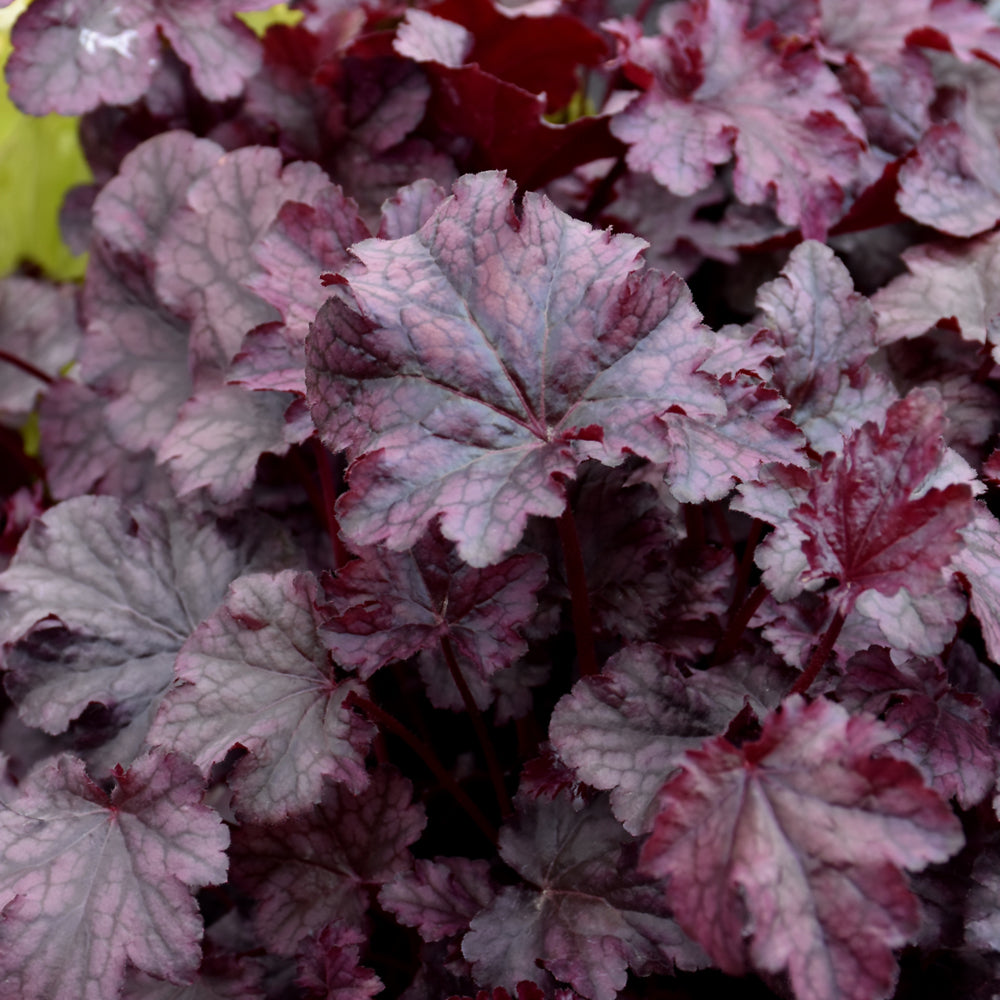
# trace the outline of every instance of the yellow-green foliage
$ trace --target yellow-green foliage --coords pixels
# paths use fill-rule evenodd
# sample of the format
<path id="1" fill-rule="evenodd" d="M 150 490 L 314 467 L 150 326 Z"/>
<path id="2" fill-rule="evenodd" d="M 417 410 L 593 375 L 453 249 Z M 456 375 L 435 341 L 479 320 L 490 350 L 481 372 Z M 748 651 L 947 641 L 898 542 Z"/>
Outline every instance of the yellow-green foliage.
<path id="1" fill-rule="evenodd" d="M 281 3 L 265 11 L 242 13 L 236 15 L 261 37 L 269 27 L 276 24 L 295 25 L 302 19 L 303 15 L 301 11 L 291 11 L 286 3 Z"/>
<path id="2" fill-rule="evenodd" d="M 0 75 L 0 275 L 10 272 L 24 259 L 36 264 L 52 277 L 67 279 L 83 276 L 86 256 L 73 257 L 61 240 L 58 225 L 58 212 L 66 191 L 75 185 L 89 181 L 91 176 L 78 142 L 77 119 L 53 115 L 37 118 L 24 115 L 8 100 L 5 80 Z M 0 68 L 4 65 L 10 50 L 9 33 L 11 26 L 27 4 L 27 0 L 17 0 L 12 5 L 0 11 Z"/>

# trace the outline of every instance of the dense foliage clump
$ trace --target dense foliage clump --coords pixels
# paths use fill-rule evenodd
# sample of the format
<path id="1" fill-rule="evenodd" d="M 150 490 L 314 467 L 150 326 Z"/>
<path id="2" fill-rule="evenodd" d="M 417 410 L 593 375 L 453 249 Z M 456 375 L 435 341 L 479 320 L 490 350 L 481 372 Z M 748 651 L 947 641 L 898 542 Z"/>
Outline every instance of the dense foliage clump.
<path id="1" fill-rule="evenodd" d="M 1000 979 L 1000 233 L 1000 27 L 972 0 L 634 0 L 299 0 L 276 12 L 250 0 L 33 0 L 12 24 L 8 96 L 26 115 L 76 115 L 92 181 L 67 193 L 61 217 L 66 246 L 89 255 L 80 284 L 24 240 L 17 269 L 0 282 L 0 753 L 0 1000 L 452 1000 L 699 1000 L 709 995 L 806 1000 L 994 999 Z"/>

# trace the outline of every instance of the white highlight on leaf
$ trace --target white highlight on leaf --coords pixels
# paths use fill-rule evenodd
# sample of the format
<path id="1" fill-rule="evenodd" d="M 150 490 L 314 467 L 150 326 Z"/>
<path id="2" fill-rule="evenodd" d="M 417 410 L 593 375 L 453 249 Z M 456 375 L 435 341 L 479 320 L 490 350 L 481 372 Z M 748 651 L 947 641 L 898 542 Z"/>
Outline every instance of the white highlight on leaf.
<path id="1" fill-rule="evenodd" d="M 133 44 L 138 38 L 138 32 L 134 29 L 127 29 L 115 35 L 107 35 L 89 28 L 82 28 L 80 32 L 80 44 L 89 55 L 95 54 L 98 49 L 109 49 L 113 50 L 126 59 L 131 59 L 133 55 L 131 49 Z"/>

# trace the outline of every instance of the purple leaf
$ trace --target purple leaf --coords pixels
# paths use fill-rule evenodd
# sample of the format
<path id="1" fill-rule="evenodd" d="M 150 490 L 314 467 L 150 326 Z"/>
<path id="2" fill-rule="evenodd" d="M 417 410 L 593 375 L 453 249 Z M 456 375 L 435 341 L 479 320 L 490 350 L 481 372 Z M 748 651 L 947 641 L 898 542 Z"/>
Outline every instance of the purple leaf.
<path id="1" fill-rule="evenodd" d="M 744 204 L 757 205 L 773 197 L 779 220 L 801 227 L 804 237 L 821 239 L 841 209 L 844 191 L 858 183 L 864 130 L 841 93 L 835 77 L 809 49 L 776 45 L 771 25 L 748 31 L 745 26 L 749 4 L 743 0 L 690 0 L 682 6 L 667 8 L 660 17 L 661 35 L 641 39 L 633 22 L 612 22 L 609 27 L 618 39 L 626 71 L 645 91 L 612 120 L 612 133 L 629 145 L 628 164 L 633 171 L 651 173 L 659 183 L 679 195 L 691 195 L 711 183 L 716 165 L 736 159 L 733 180 L 736 195 Z"/>
<path id="2" fill-rule="evenodd" d="M 310 575 L 288 570 L 277 575 L 255 574 L 242 576 L 233 583 L 223 604 L 195 630 L 178 653 L 176 668 L 178 681 L 161 703 L 148 737 L 151 743 L 161 743 L 189 756 L 206 774 L 238 744 L 249 751 L 228 778 L 238 815 L 257 822 L 275 821 L 305 809 L 320 798 L 325 779 L 345 784 L 350 791 L 360 792 L 368 782 L 363 760 L 372 736 L 371 727 L 343 705 L 350 691 L 365 692 L 356 681 L 338 682 L 317 633 L 318 617 L 314 609 L 315 583 Z"/>
<path id="3" fill-rule="evenodd" d="M 93 701 L 120 707 L 130 717 L 146 710 L 170 686 L 176 653 L 194 628 L 221 600 L 230 581 L 255 563 L 271 563 L 280 545 L 263 541 L 266 528 L 246 529 L 242 540 L 222 531 L 216 521 L 166 507 L 137 506 L 130 510 L 110 497 L 79 497 L 54 507 L 30 525 L 8 570 L 0 576 L 0 639 L 18 653 L 5 680 L 25 721 L 55 734 L 64 730 Z"/>
<path id="4" fill-rule="evenodd" d="M 279 954 L 293 954 L 302 938 L 317 932 L 334 919 L 357 925 L 369 904 L 370 889 L 391 881 L 395 874 L 412 864 L 408 846 L 420 836 L 426 822 L 423 807 L 411 802 L 412 785 L 391 767 L 376 769 L 367 788 L 355 797 L 340 785 L 326 785 L 320 802 L 312 810 L 282 823 L 268 826 L 242 826 L 233 834 L 233 879 L 257 900 L 255 924 L 264 943 Z"/>
<path id="5" fill-rule="evenodd" d="M 919 909 L 901 869 L 917 870 L 953 855 L 964 841 L 958 820 L 911 764 L 872 755 L 892 737 L 888 730 L 870 718 L 850 718 L 844 710 L 823 699 L 808 704 L 794 696 L 766 720 L 761 738 L 738 749 L 721 737 L 688 754 L 681 773 L 665 785 L 660 794 L 660 813 L 642 854 L 642 867 L 653 875 L 669 877 L 667 897 L 680 922 L 724 972 L 738 976 L 751 967 L 774 973 L 787 969 L 798 1000 L 874 1000 L 891 994 L 897 974 L 891 949 L 904 944 L 919 928 Z"/>
<path id="6" fill-rule="evenodd" d="M 512 209 L 513 186 L 496 173 L 465 178 L 417 234 L 394 241 L 366 241 L 353 248 L 365 266 L 346 276 L 362 317 L 333 299 L 322 310 L 310 338 L 309 397 L 314 419 L 328 447 L 351 452 L 350 491 L 339 503 L 342 528 L 356 544 L 384 543 L 396 550 L 410 547 L 438 512 L 444 536 L 457 542 L 460 557 L 476 567 L 499 561 L 519 540 L 529 513 L 557 517 L 566 503 L 563 483 L 588 456 L 616 466 L 627 451 L 666 460 L 662 414 L 673 404 L 694 417 L 721 413 L 723 405 L 710 379 L 695 372 L 709 352 L 707 334 L 681 280 L 648 272 L 634 276 L 640 243 L 631 237 L 601 234 L 559 212 L 545 199 L 528 193 L 520 220 Z"/>
<path id="7" fill-rule="evenodd" d="M 107 0 L 43 0 L 17 20 L 12 36 L 15 48 L 8 65 L 11 97 L 27 114 L 42 115 L 52 112 L 73 116 L 93 109 L 102 103 L 125 105 L 139 99 L 148 88 L 164 56 L 158 32 L 164 33 L 180 57 L 190 66 L 195 84 L 208 99 L 221 100 L 236 96 L 260 64 L 260 46 L 250 31 L 233 17 L 235 6 L 229 3 L 206 3 L 202 0 L 174 0 L 170 5 L 153 0 L 141 0 L 125 5 Z M 262 0 L 249 0 L 239 4 L 239 9 L 267 6 Z"/>
<path id="8" fill-rule="evenodd" d="M 1000 528 L 995 517 L 982 505 L 976 503 L 972 520 L 962 531 L 964 545 L 952 560 L 952 569 L 968 583 L 970 606 L 979 621 L 988 654 L 994 662 L 1000 661 L 1000 572 Z"/>
<path id="9" fill-rule="evenodd" d="M 930 785 L 945 799 L 955 797 L 962 808 L 969 809 L 984 799 L 995 783 L 997 766 L 996 753 L 990 744 L 989 715 L 978 697 L 951 689 L 943 664 L 936 660 L 911 660 L 896 666 L 886 649 L 877 647 L 851 658 L 846 667 L 847 676 L 837 689 L 838 700 L 883 717 L 887 725 L 899 735 L 899 739 L 886 745 L 886 753 L 910 760 L 920 768 Z"/>
<path id="10" fill-rule="evenodd" d="M 247 287 L 245 281 L 259 269 L 250 251 L 255 241 L 267 231 L 285 201 L 310 201 L 330 183 L 318 165 L 307 163 L 290 164 L 282 170 L 281 154 L 273 148 L 247 147 L 226 155 L 188 189 L 185 208 L 174 214 L 162 237 L 156 252 L 156 291 L 166 305 L 192 321 L 191 354 L 193 368 L 225 369 L 240 347 L 244 335 L 255 326 L 281 318 L 275 309 Z"/>
<path id="11" fill-rule="evenodd" d="M 996 281 L 1000 235 L 990 234 L 971 241 L 920 245 L 903 252 L 902 259 L 908 270 L 875 294 L 872 299 L 879 323 L 879 342 L 884 345 L 900 339 L 918 337 L 937 324 L 946 322 L 956 328 L 965 340 L 994 346 L 998 338 L 997 320 L 1000 315 L 1000 288 Z"/>
<path id="12" fill-rule="evenodd" d="M 662 890 L 636 873 L 627 859 L 631 839 L 612 816 L 604 797 L 578 810 L 565 794 L 552 801 L 531 803 L 515 823 L 504 828 L 500 840 L 500 856 L 522 876 L 528 884 L 504 888 L 474 920 L 461 948 L 480 984 L 513 988 L 523 979 L 547 988 L 553 981 L 541 970 L 545 969 L 588 1000 L 613 1000 L 625 985 L 628 966 L 640 975 L 669 970 L 676 964 L 684 968 L 698 968 L 704 957 L 679 931 L 662 900 Z"/>
<path id="13" fill-rule="evenodd" d="M 610 791 L 612 810 L 628 831 L 637 836 L 647 829 L 650 809 L 663 782 L 679 767 L 686 751 L 698 747 L 707 736 L 720 735 L 747 702 L 762 716 L 768 711 L 745 687 L 713 670 L 685 676 L 662 650 L 650 643 L 628 647 L 609 658 L 600 675 L 581 679 L 556 706 L 550 723 L 549 738 L 562 760 L 575 769 L 581 779 L 599 789 Z"/>
<path id="14" fill-rule="evenodd" d="M 361 556 L 325 582 L 323 640 L 340 664 L 356 668 L 365 680 L 386 663 L 406 659 L 421 650 L 437 650 L 446 637 L 463 660 L 468 660 L 484 679 L 508 666 L 528 649 L 519 629 L 535 612 L 537 592 L 546 581 L 545 561 L 536 555 L 515 556 L 482 570 L 470 568 L 457 557 L 453 546 L 432 529 L 408 552 L 395 553 L 377 547 L 362 551 Z"/>
<path id="15" fill-rule="evenodd" d="M 65 756 L 35 771 L 22 785 L 15 806 L 0 813 L 0 903 L 4 906 L 0 934 L 0 997 L 21 1000 L 102 1000 L 119 994 L 127 963 L 178 984 L 190 980 L 198 969 L 202 921 L 190 890 L 226 880 L 228 831 L 217 814 L 202 804 L 203 785 L 197 772 L 180 758 L 153 753 L 137 761 L 128 772 L 116 769 L 110 795 L 86 776 L 82 761 Z"/>
<path id="16" fill-rule="evenodd" d="M 0 350 L 14 356 L 54 379 L 76 356 L 80 332 L 77 316 L 77 297 L 71 285 L 56 286 L 40 281 L 13 275 L 0 281 Z M 26 419 L 45 383 L 0 356 L 0 417 L 4 424 L 17 426 Z"/>
<path id="17" fill-rule="evenodd" d="M 157 462 L 167 467 L 178 496 L 183 496 L 203 486 L 215 503 L 224 504 L 237 499 L 251 486 L 259 458 L 264 453 L 284 455 L 291 446 L 310 437 L 314 429 L 303 399 L 293 393 L 249 390 L 237 385 L 219 384 L 202 388 L 180 408 L 175 426 L 162 440 L 157 452 Z"/>
<path id="18" fill-rule="evenodd" d="M 868 422 L 845 443 L 843 456 L 828 453 L 812 483 L 807 500 L 791 514 L 806 537 L 802 547 L 810 566 L 804 580 L 836 577 L 845 614 L 850 610 L 863 590 L 875 589 L 891 598 L 903 585 L 913 594 L 924 594 L 942 586 L 941 571 L 960 548 L 960 531 L 974 514 L 969 487 L 961 483 L 921 492 L 924 482 L 937 468 L 942 458 L 942 410 L 936 394 L 916 390 L 889 409 L 884 430 Z"/>
<path id="19" fill-rule="evenodd" d="M 358 215 L 357 207 L 336 185 L 328 185 L 317 193 L 312 204 L 286 202 L 269 228 L 254 244 L 251 251 L 258 268 L 245 279 L 246 286 L 277 309 L 284 321 L 285 339 L 288 345 L 288 357 L 282 362 L 285 367 L 298 366 L 298 378 L 293 382 L 288 379 L 273 385 L 255 384 L 254 388 L 278 388 L 304 392 L 305 341 L 310 324 L 329 293 L 319 279 L 324 272 L 337 272 L 349 262 L 347 248 L 371 235 Z M 245 341 L 240 357 L 245 365 L 247 352 L 253 352 L 254 341 Z"/>
<path id="20" fill-rule="evenodd" d="M 860 390 L 871 374 L 865 362 L 878 348 L 875 317 L 871 304 L 855 291 L 849 271 L 827 246 L 808 240 L 794 248 L 779 277 L 759 287 L 756 299 L 762 322 L 772 331 L 783 352 L 774 365 L 774 384 L 791 406 L 796 422 L 817 446 L 809 427 L 817 420 L 843 426 L 841 393 L 849 387 Z M 839 441 L 825 450 L 837 450 Z"/>
<path id="21" fill-rule="evenodd" d="M 390 912 L 405 926 L 415 927 L 424 941 L 434 942 L 466 932 L 472 918 L 494 900 L 495 890 L 489 876 L 489 865 L 485 860 L 457 858 L 416 859 L 412 871 L 403 871 L 380 889 L 378 898 L 379 904 Z"/>
<path id="22" fill-rule="evenodd" d="M 370 970 L 359 965 L 360 945 L 365 939 L 364 933 L 334 922 L 326 926 L 317 934 L 308 938 L 300 954 L 296 984 L 302 989 L 305 1000 L 366 1000 L 382 991 L 383 985 L 380 979 Z"/>

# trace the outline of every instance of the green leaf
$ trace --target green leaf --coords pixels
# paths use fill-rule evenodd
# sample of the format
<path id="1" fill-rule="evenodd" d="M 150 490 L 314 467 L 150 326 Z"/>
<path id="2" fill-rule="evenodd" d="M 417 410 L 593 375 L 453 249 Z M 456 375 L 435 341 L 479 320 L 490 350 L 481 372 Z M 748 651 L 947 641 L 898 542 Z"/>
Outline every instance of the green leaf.
<path id="1" fill-rule="evenodd" d="M 24 115 L 8 99 L 6 82 L 0 74 L 0 216 L 4 221 L 4 237 L 0 244 L 0 275 L 11 272 L 23 261 L 31 262 L 56 279 L 81 278 L 86 268 L 86 255 L 74 256 L 62 241 L 58 223 L 59 210 L 66 192 L 73 186 L 91 181 L 91 174 L 79 145 L 77 119 L 53 115 L 37 118 Z M 4 66 L 11 49 L 9 37 L 11 26 L 27 5 L 28 0 L 16 0 L 12 5 L 0 11 L 0 70 Z"/>

